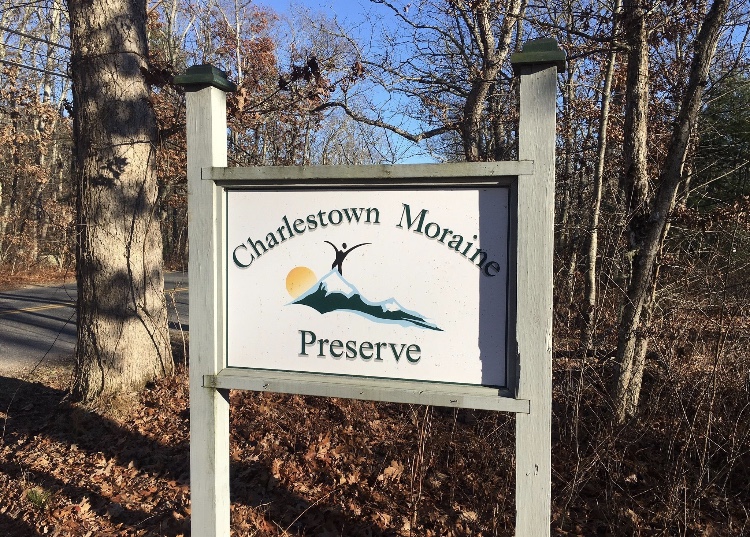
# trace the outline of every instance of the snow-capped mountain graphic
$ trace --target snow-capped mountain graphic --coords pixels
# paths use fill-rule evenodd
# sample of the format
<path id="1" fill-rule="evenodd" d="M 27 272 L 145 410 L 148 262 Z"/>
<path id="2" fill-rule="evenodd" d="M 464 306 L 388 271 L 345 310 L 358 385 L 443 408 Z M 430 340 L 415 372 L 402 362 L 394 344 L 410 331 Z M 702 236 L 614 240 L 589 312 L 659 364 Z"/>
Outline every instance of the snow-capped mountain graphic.
<path id="1" fill-rule="evenodd" d="M 358 314 L 376 322 L 393 323 L 405 326 L 416 326 L 438 331 L 443 331 L 418 313 L 407 309 L 402 306 L 393 298 L 378 302 L 373 302 L 361 296 L 360 292 L 335 269 L 333 269 L 320 279 L 305 292 L 290 304 L 302 304 L 310 307 L 322 314 L 334 311 L 343 310 Z"/>

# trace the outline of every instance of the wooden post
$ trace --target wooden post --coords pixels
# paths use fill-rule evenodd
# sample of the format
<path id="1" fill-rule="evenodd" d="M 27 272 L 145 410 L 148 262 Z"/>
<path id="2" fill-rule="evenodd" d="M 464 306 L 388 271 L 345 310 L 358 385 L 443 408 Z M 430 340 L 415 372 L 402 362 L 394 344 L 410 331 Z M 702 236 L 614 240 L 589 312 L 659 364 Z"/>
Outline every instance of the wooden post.
<path id="1" fill-rule="evenodd" d="M 553 268 L 556 90 L 556 74 L 564 69 L 565 56 L 554 39 L 540 39 L 525 43 L 522 52 L 511 55 L 511 60 L 516 74 L 520 74 L 519 160 L 534 161 L 534 176 L 519 178 L 517 195 L 518 211 L 517 234 L 517 303 L 524 306 L 518 308 L 517 325 L 517 350 L 519 358 L 517 397 L 530 400 L 530 414 L 516 413 L 516 537 L 541 537 L 550 535 L 551 507 L 551 419 Z"/>
<path id="2" fill-rule="evenodd" d="M 223 204 L 220 190 L 213 181 L 202 181 L 202 167 L 227 167 L 227 150 L 226 91 L 234 91 L 234 85 L 227 81 L 225 73 L 209 65 L 190 67 L 186 73 L 175 78 L 175 83 L 186 87 L 189 246 L 190 364 L 190 445 L 191 535 L 205 537 L 229 537 L 230 528 L 229 465 L 229 414 L 228 391 L 204 387 L 204 375 L 216 375 L 223 367 L 223 293 L 221 288 L 223 264 L 222 249 L 216 246 L 222 244 L 221 227 Z"/>

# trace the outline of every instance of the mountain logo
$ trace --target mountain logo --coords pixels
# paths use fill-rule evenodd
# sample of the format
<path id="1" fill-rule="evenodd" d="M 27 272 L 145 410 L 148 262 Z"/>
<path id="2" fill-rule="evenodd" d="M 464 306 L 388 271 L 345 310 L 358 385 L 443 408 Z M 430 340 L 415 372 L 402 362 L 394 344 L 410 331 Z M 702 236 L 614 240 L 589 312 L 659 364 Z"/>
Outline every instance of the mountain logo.
<path id="1" fill-rule="evenodd" d="M 287 276 L 286 285 L 288 292 L 295 299 L 287 305 L 299 304 L 308 306 L 323 314 L 335 311 L 347 311 L 361 316 L 375 322 L 397 324 L 404 326 L 414 326 L 439 331 L 443 330 L 418 313 L 405 308 L 394 298 L 376 302 L 371 301 L 361 295 L 357 288 L 343 277 L 342 266 L 344 258 L 354 249 L 370 243 L 363 243 L 347 249 L 345 242 L 340 249 L 326 240 L 336 250 L 336 257 L 330 271 L 317 281 L 314 272 L 309 268 L 300 266 L 293 268 Z"/>

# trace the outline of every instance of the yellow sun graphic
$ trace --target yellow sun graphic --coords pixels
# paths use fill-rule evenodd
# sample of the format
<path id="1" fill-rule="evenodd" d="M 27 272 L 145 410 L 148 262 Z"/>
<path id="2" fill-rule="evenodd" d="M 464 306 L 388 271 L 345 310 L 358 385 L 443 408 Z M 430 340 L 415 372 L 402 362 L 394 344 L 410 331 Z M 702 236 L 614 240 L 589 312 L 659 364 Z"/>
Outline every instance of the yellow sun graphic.
<path id="1" fill-rule="evenodd" d="M 290 295 L 294 298 L 296 298 L 309 289 L 317 280 L 315 273 L 307 267 L 299 266 L 292 269 L 288 274 L 286 278 L 286 287 Z"/>

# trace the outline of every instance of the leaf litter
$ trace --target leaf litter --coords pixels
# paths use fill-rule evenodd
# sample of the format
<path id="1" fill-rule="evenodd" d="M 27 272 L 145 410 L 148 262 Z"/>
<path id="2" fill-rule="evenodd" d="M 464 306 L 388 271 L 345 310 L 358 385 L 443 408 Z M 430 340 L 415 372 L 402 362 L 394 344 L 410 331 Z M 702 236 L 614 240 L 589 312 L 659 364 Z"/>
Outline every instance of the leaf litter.
<path id="1" fill-rule="evenodd" d="M 512 535 L 513 449 L 512 420 L 500 414 L 434 408 L 425 412 L 406 405 L 233 391 L 230 397 L 231 418 L 230 439 L 231 526 L 233 536 L 293 536 Z M 66 397 L 70 371 L 45 369 L 25 380 L 0 377 L 0 405 L 6 430 L 0 442 L 0 536 L 186 536 L 190 534 L 188 381 L 186 371 L 147 385 L 141 394 L 126 394 L 89 408 L 72 402 Z M 428 437 L 420 434 L 423 419 L 433 420 Z"/>
<path id="2" fill-rule="evenodd" d="M 231 527 L 233 536 L 457 537 L 514 535 L 514 420 L 509 414 L 301 396 L 232 391 L 230 395 L 230 451 Z M 71 371 L 47 366 L 25 380 L 0 376 L 0 424 L 0 536 L 190 536 L 189 410 L 187 373 L 183 367 L 173 376 L 150 384 L 141 392 L 110 399 L 93 408 L 72 403 L 66 393 Z M 723 489 L 710 482 L 693 519 L 673 510 L 668 492 L 675 482 L 665 459 L 676 446 L 672 413 L 654 412 L 647 423 L 635 423 L 607 434 L 605 400 L 592 388 L 583 402 L 578 440 L 571 441 L 572 424 L 562 391 L 574 362 L 557 361 L 554 382 L 553 430 L 552 535 L 669 535 L 678 530 L 687 535 L 742 535 L 749 526 L 745 509 L 748 499 L 748 435 L 743 424 L 732 474 L 722 474 Z M 685 460 L 685 472 L 701 461 Z"/>

